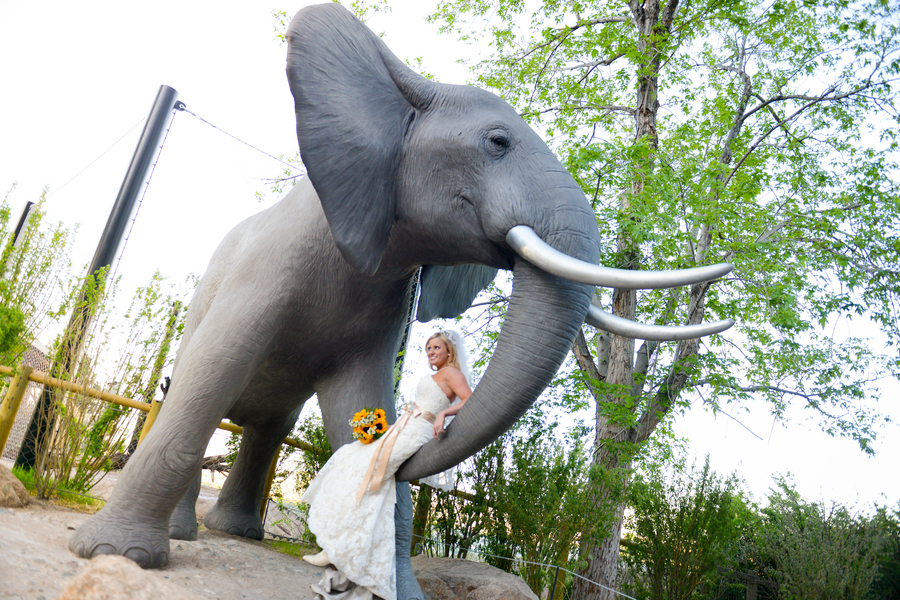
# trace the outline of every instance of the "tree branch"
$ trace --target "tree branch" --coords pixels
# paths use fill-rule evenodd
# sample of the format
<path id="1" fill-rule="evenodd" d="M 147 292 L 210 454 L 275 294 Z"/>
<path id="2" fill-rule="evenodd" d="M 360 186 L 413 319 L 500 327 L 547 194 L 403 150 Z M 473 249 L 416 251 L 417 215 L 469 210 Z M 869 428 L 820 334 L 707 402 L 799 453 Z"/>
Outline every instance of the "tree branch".
<path id="1" fill-rule="evenodd" d="M 577 65 L 555 69 L 554 72 L 560 72 L 574 70 L 582 68 L 591 68 L 599 66 L 608 66 L 626 54 L 620 53 L 610 58 L 604 59 L 600 59 L 590 62 L 577 64 Z"/>
<path id="2" fill-rule="evenodd" d="M 617 15 L 619 16 L 603 17 L 578 21 L 574 26 L 565 26 L 558 29 L 556 34 L 545 42 L 534 46 L 526 51 L 520 56 L 512 61 L 514 63 L 519 62 L 535 52 L 552 44 L 559 40 L 561 41 L 570 34 L 582 28 L 598 24 L 615 23 L 625 23 L 632 22 L 631 18 L 627 15 Z"/>

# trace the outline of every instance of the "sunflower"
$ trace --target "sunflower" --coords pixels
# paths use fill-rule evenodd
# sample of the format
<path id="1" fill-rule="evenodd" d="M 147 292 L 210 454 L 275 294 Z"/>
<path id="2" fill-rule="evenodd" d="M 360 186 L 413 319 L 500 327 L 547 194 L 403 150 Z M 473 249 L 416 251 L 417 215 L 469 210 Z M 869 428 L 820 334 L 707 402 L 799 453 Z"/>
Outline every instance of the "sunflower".
<path id="1" fill-rule="evenodd" d="M 351 437 L 365 444 L 370 443 L 384 434 L 388 427 L 387 424 L 385 411 L 381 408 L 377 409 L 366 407 L 357 412 L 349 422 L 353 432 Z"/>

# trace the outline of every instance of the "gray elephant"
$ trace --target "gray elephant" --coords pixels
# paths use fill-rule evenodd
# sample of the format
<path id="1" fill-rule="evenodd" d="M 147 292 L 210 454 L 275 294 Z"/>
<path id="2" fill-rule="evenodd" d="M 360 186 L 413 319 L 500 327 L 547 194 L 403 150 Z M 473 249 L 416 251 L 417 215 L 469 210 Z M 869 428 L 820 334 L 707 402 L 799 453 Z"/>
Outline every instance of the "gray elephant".
<path id="1" fill-rule="evenodd" d="M 126 466 L 107 505 L 73 534 L 69 546 L 77 555 L 121 554 L 148 568 L 168 563 L 170 537 L 190 539 L 196 535 L 195 502 L 201 462 L 208 440 L 223 416 L 245 428 L 238 456 L 215 507 L 205 516 L 206 527 L 253 538 L 264 535 L 258 511 L 269 463 L 309 397 L 316 393 L 332 447 L 352 441 L 348 420 L 362 406 L 381 406 L 394 421 L 392 368 L 400 346 L 414 276 L 422 267 L 418 320 L 459 315 L 500 268 L 513 270 L 514 282 L 506 319 L 491 365 L 444 439 L 427 444 L 397 472 L 400 482 L 426 476 L 458 463 L 493 441 L 528 409 L 556 374 L 589 310 L 595 285 L 664 287 L 708 280 L 727 271 L 727 267 L 660 276 L 616 271 L 598 267 L 600 241 L 595 216 L 575 181 L 543 142 L 503 100 L 473 87 L 436 84 L 411 71 L 370 31 L 337 3 L 303 8 L 290 25 L 287 73 L 295 102 L 299 145 L 308 173 L 277 205 L 238 224 L 220 244 L 193 298 L 166 402 L 154 428 Z M 411 506 L 407 483 L 397 491 L 398 598 L 422 598 L 409 565 Z M 662 337 L 694 337 L 707 331 L 648 330 L 591 312 L 593 321 L 624 333 Z"/>

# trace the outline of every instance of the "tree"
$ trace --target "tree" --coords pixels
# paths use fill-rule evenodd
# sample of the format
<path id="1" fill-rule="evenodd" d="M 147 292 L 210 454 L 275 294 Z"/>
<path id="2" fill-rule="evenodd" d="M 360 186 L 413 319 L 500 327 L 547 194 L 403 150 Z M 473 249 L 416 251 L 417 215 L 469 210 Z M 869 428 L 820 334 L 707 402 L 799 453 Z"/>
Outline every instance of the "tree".
<path id="1" fill-rule="evenodd" d="M 778 478 L 768 498 L 769 504 L 763 511 L 764 524 L 756 539 L 758 562 L 765 566 L 766 574 L 779 583 L 779 596 L 798 599 L 839 598 L 850 600 L 866 598 L 878 571 L 880 555 L 886 536 L 879 519 L 851 513 L 847 508 L 835 503 L 830 507 L 820 502 L 808 502 L 801 497 L 788 479 Z"/>
<path id="2" fill-rule="evenodd" d="M 884 545 L 878 560 L 878 571 L 873 586 L 872 597 L 886 600 L 900 600 L 900 504 L 896 508 L 880 507 L 877 512 L 875 517 L 883 533 L 884 539 Z"/>
<path id="3" fill-rule="evenodd" d="M 893 88 L 899 75 L 897 0 L 768 0 L 764 2 L 693 0 L 605 0 L 525 2 L 521 0 L 443 0 L 431 18 L 466 39 L 486 38 L 493 54 L 473 67 L 477 84 L 497 90 L 550 139 L 596 210 L 605 246 L 601 263 L 631 269 L 664 269 L 732 261 L 735 273 L 720 282 L 697 284 L 685 290 L 600 292 L 595 300 L 617 315 L 668 324 L 691 324 L 714 318 L 734 318 L 739 325 L 725 335 L 673 344 L 635 341 L 583 328 L 573 348 L 583 392 L 593 398 L 596 410 L 592 463 L 602 475 L 593 490 L 596 509 L 615 512 L 615 525 L 582 545 L 586 577 L 614 588 L 627 480 L 637 452 L 663 422 L 698 398 L 711 409 L 752 397 L 764 397 L 779 418 L 792 403 L 814 412 L 828 433 L 853 437 L 867 453 L 882 417 L 866 405 L 878 395 L 876 379 L 900 373 L 895 352 L 875 353 L 864 338 L 835 339 L 827 326 L 839 318 L 871 318 L 894 347 L 900 340 L 900 271 L 895 260 L 900 250 L 900 214 L 895 161 L 898 112 Z M 607 592 L 578 580 L 574 598 L 607 597 Z"/>
<path id="4" fill-rule="evenodd" d="M 688 466 L 683 456 L 664 467 L 659 461 L 651 461 L 635 477 L 628 494 L 632 513 L 626 520 L 631 533 L 625 541 L 627 551 L 623 559 L 640 575 L 633 591 L 652 600 L 679 600 L 692 597 L 700 583 L 716 581 L 720 569 L 736 565 L 742 536 L 751 514 L 742 496 L 740 481 L 735 473 L 723 478 L 711 469 L 708 454 L 702 466 Z"/>
<path id="5" fill-rule="evenodd" d="M 48 226 L 42 206 L 44 194 L 32 209 L 16 243 L 14 236 L 17 220 L 10 205 L 10 198 L 16 186 L 12 187 L 0 203 L 0 320 L 0 364 L 15 366 L 31 343 L 52 324 L 61 312 L 59 305 L 63 303 L 69 292 L 71 264 L 68 257 L 68 249 L 73 237 L 73 231 L 60 223 Z"/>
<path id="6" fill-rule="evenodd" d="M 580 535 L 594 517 L 590 500 L 586 495 L 587 467 L 588 460 L 583 446 L 577 442 L 570 448 L 549 436 L 541 436 L 539 431 L 512 445 L 510 465 L 499 482 L 494 508 L 498 524 L 505 529 L 506 536 L 514 543 L 523 561 L 518 572 L 537 596 L 542 597 L 550 591 L 555 572 L 548 565 L 567 566 L 574 555 Z M 557 585 L 555 597 L 562 598 L 564 591 L 563 585 Z"/>

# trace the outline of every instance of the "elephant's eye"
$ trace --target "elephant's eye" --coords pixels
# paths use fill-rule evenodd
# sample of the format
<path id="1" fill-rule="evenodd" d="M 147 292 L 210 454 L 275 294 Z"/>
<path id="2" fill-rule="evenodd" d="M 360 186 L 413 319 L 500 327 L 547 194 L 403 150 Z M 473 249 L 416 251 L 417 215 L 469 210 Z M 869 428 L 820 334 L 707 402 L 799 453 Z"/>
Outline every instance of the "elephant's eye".
<path id="1" fill-rule="evenodd" d="M 510 146 L 510 139 L 507 132 L 499 129 L 496 129 L 489 132 L 487 139 L 488 151 L 493 155 L 499 157 L 506 153 Z"/>

